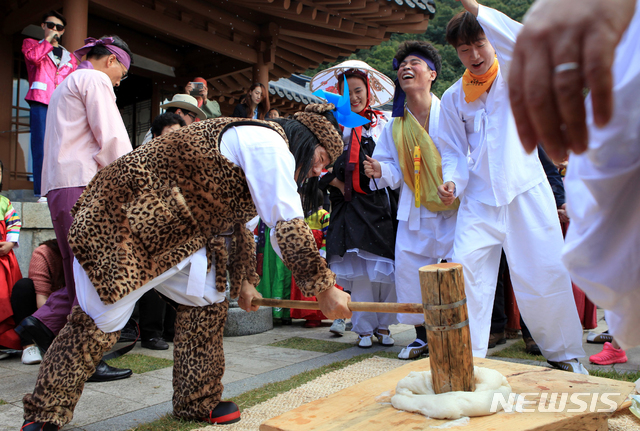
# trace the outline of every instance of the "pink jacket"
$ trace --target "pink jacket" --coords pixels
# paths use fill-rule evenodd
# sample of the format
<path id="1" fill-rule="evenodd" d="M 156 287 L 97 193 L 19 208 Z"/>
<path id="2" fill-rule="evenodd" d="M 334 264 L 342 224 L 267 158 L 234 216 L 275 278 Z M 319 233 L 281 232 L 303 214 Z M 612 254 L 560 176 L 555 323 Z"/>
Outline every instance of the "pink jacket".
<path id="1" fill-rule="evenodd" d="M 27 37 L 23 42 L 22 49 L 26 63 L 30 88 L 24 100 L 39 102 L 48 105 L 52 94 L 56 87 L 72 72 L 77 68 L 77 61 L 76 57 L 63 48 L 62 57 L 58 66 L 54 61 L 53 46 L 44 39 L 39 41 Z"/>

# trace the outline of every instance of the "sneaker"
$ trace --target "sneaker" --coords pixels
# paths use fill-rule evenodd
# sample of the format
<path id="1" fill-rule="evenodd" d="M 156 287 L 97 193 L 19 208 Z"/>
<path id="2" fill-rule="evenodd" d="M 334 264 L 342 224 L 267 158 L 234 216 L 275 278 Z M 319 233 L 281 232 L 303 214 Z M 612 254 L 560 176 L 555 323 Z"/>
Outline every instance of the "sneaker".
<path id="1" fill-rule="evenodd" d="M 425 353 L 428 353 L 428 344 L 423 341 L 419 339 L 416 339 L 410 344 L 406 347 L 402 349 L 402 350 L 398 355 L 398 359 L 412 359 L 418 357 Z"/>
<path id="2" fill-rule="evenodd" d="M 572 360 L 558 361 L 560 362 L 552 361 L 547 361 L 552 367 L 562 370 L 572 372 L 585 375 L 589 375 L 588 371 L 584 367 L 577 359 L 570 359 Z"/>
<path id="3" fill-rule="evenodd" d="M 23 349 L 22 356 L 21 360 L 23 364 L 28 365 L 38 364 L 42 361 L 42 357 L 39 349 L 36 345 L 32 345 Z"/>
<path id="4" fill-rule="evenodd" d="M 391 336 L 390 332 L 387 334 L 379 333 L 378 331 L 374 331 L 374 334 L 378 340 L 379 343 L 384 346 L 393 346 L 395 342 L 395 341 Z"/>
<path id="5" fill-rule="evenodd" d="M 353 324 L 350 320 L 349 322 L 346 322 L 345 329 L 347 331 L 352 331 L 353 327 Z"/>
<path id="6" fill-rule="evenodd" d="M 500 333 L 494 333 L 490 334 L 490 336 L 488 344 L 488 348 L 492 348 L 496 347 L 497 344 L 505 344 L 506 342 L 505 332 L 504 331 Z"/>
<path id="7" fill-rule="evenodd" d="M 37 202 L 38 203 L 42 203 L 47 204 L 48 202 L 46 197 L 40 197 Z"/>
<path id="8" fill-rule="evenodd" d="M 345 333 L 346 325 L 344 319 L 335 319 L 332 324 L 330 328 L 330 332 L 336 335 L 341 336 Z"/>
<path id="9" fill-rule="evenodd" d="M 590 356 L 589 361 L 595 364 L 602 365 L 608 365 L 620 363 L 626 363 L 628 360 L 625 350 L 619 349 L 614 348 L 612 344 L 605 341 L 603 350 L 600 353 Z"/>
<path id="10" fill-rule="evenodd" d="M 47 422 L 35 422 L 26 420 L 20 429 L 20 431 L 59 431 L 60 427 L 51 423 Z"/>
<path id="11" fill-rule="evenodd" d="M 238 406 L 234 402 L 228 401 L 220 401 L 217 406 L 213 410 L 209 412 L 209 417 L 205 417 L 200 419 L 201 421 L 206 422 L 213 424 L 229 424 L 234 423 L 240 421 L 241 417 L 240 412 Z"/>
<path id="12" fill-rule="evenodd" d="M 0 351 L 0 360 L 8 358 L 10 356 L 9 353 L 2 351 Z"/>
<path id="13" fill-rule="evenodd" d="M 609 334 L 608 330 L 598 334 L 590 331 L 587 337 L 587 343 L 603 344 L 607 342 L 609 342 L 609 343 L 613 341 L 613 336 Z"/>
<path id="14" fill-rule="evenodd" d="M 359 335 L 358 337 L 358 341 L 357 346 L 361 348 L 368 348 L 372 347 L 372 339 L 371 335 L 367 335 L 365 336 Z"/>

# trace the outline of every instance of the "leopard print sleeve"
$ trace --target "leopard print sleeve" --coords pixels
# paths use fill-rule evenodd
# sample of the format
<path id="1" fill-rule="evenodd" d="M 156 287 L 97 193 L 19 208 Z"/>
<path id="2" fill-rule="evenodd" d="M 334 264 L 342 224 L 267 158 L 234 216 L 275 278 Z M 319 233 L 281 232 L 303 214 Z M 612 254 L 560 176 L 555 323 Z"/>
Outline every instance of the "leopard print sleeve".
<path id="1" fill-rule="evenodd" d="M 276 224 L 275 233 L 278 244 L 281 250 L 284 263 L 291 270 L 297 285 L 305 296 L 313 296 L 327 290 L 335 285 L 336 277 L 334 273 L 328 269 L 326 262 L 321 256 L 315 244 L 315 240 L 309 227 L 302 219 L 295 219 L 288 221 L 281 221 Z"/>
<path id="2" fill-rule="evenodd" d="M 235 224 L 230 253 L 229 256 L 230 296 L 232 298 L 237 298 L 239 294 L 242 283 L 245 279 L 254 286 L 257 286 L 260 280 L 256 270 L 256 248 L 253 234 L 245 225 L 239 224 Z"/>

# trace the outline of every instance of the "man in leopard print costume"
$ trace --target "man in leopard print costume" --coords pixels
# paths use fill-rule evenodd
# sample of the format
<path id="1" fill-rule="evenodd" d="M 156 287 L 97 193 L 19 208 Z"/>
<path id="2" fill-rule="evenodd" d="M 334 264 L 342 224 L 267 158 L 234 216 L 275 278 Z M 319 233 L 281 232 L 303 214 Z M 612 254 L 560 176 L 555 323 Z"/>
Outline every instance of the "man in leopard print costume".
<path id="1" fill-rule="evenodd" d="M 221 401 L 224 360 L 222 337 L 228 305 L 225 295 L 227 270 L 230 276 L 231 294 L 247 312 L 257 310 L 250 302 L 261 295 L 254 289 L 259 280 L 255 270 L 255 243 L 246 223 L 258 214 L 273 230 L 272 244 L 291 270 L 304 294 L 317 296 L 321 309 L 329 319 L 349 317 L 348 295 L 335 288 L 335 276 L 320 257 L 311 232 L 303 220 L 303 204 L 297 192 L 303 183 L 317 185 L 316 176 L 342 152 L 342 141 L 331 112 L 333 105 L 310 105 L 291 120 L 280 119 L 276 122 L 227 118 L 207 120 L 162 136 L 120 158 L 99 172 L 90 183 L 73 210 L 74 220 L 68 236 L 75 256 L 74 274 L 79 305 L 44 357 L 33 393 L 24 397 L 24 430 L 56 430 L 69 422 L 85 383 L 103 354 L 113 346 L 140 296 L 153 288 L 178 304 L 174 343 L 173 413 L 178 417 L 216 423 L 230 423 L 240 420 L 240 412 L 234 403 Z"/>

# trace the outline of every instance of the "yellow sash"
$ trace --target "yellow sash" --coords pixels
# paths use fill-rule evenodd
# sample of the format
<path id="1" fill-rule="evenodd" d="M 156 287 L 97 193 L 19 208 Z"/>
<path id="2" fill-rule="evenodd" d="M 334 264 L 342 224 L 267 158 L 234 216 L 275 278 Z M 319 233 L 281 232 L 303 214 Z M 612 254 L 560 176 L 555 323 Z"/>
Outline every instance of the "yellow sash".
<path id="1" fill-rule="evenodd" d="M 398 152 L 401 170 L 406 184 L 416 196 L 416 207 L 423 206 L 433 212 L 457 209 L 460 203 L 457 198 L 451 206 L 445 206 L 437 195 L 437 187 L 443 183 L 441 157 L 435 145 L 427 132 L 405 108 L 404 117 L 395 117 L 392 129 L 393 138 Z"/>
<path id="2" fill-rule="evenodd" d="M 462 80 L 462 85 L 465 96 L 465 101 L 468 103 L 475 101 L 486 91 L 487 91 L 495 79 L 499 69 L 499 64 L 497 58 L 495 58 L 494 62 L 487 72 L 481 75 L 473 75 L 467 68 L 464 73 Z"/>

